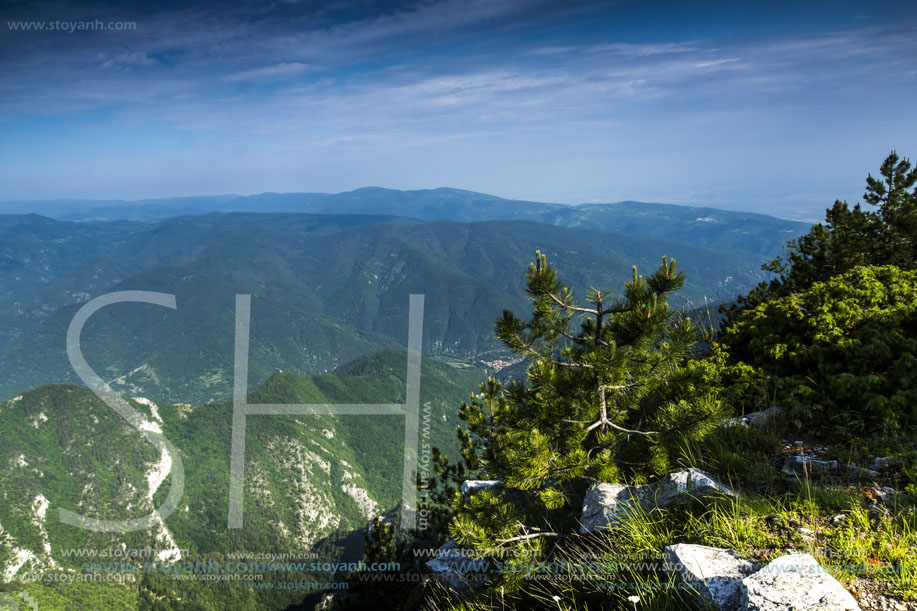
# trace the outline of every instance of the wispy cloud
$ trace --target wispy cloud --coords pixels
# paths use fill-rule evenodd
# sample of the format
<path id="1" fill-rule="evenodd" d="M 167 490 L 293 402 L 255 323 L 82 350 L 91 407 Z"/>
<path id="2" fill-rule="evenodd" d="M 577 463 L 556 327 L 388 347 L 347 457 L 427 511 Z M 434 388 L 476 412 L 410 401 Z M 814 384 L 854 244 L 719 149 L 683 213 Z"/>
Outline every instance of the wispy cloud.
<path id="1" fill-rule="evenodd" d="M 128 52 L 104 60 L 100 65 L 101 69 L 122 68 L 134 68 L 138 67 L 143 68 L 154 66 L 158 63 L 154 58 L 150 57 L 145 53 L 139 52 Z"/>
<path id="2" fill-rule="evenodd" d="M 691 41 L 687 42 L 649 43 L 615 43 L 585 46 L 582 51 L 592 53 L 612 53 L 627 56 L 644 57 L 660 55 L 682 54 L 697 51 L 699 47 L 699 41 Z"/>
<path id="3" fill-rule="evenodd" d="M 564 180 L 584 185 L 574 193 L 594 199 L 649 197 L 636 187 L 650 185 L 654 196 L 729 199 L 708 184 L 715 180 L 757 181 L 736 160 L 769 156 L 779 146 L 811 151 L 834 136 L 826 125 L 872 125 L 877 91 L 883 104 L 914 98 L 917 45 L 913 24 L 862 25 L 858 20 L 835 30 L 766 32 L 744 37 L 676 25 L 639 36 L 615 24 L 615 3 L 558 3 L 551 0 L 427 0 L 397 4 L 350 0 L 338 2 L 238 3 L 226 9 L 191 3 L 178 10 L 139 9 L 135 33 L 0 37 L 0 120 L 11 124 L 55 117 L 69 126 L 111 134 L 148 132 L 176 142 L 207 142 L 226 165 L 207 165 L 232 181 L 252 167 L 285 167 L 298 159 L 316 163 L 318 177 L 337 175 L 330 163 L 357 163 L 390 169 L 397 176 L 415 176 L 395 163 L 418 153 L 426 164 L 440 159 L 446 167 L 475 168 L 469 176 L 490 176 L 501 164 L 505 182 L 545 193 L 501 192 L 540 200 L 574 192 L 553 185 Z M 637 164 L 657 167 L 661 156 L 686 185 L 667 185 Z M 101 149 L 97 158 L 119 165 L 118 148 Z M 165 149 L 155 153 L 162 166 L 179 173 Z M 857 142 L 892 133 L 885 123 Z M 815 192 L 800 181 L 788 193 Z M 367 172 L 347 179 L 379 183 Z M 847 145 L 834 141 L 817 150 L 840 150 Z M 239 152 L 258 151 L 261 166 Z M 712 170 L 718 166 L 732 167 L 733 175 Z M 550 168 L 563 168 L 565 178 L 554 177 Z M 38 167 L 41 150 L 36 144 L 33 161 Z"/>
<path id="4" fill-rule="evenodd" d="M 694 68 L 707 68 L 721 66 L 725 64 L 730 64 L 736 62 L 741 61 L 741 58 L 728 58 L 724 59 L 705 61 L 694 64 Z"/>
<path id="5" fill-rule="evenodd" d="M 253 68 L 237 72 L 226 77 L 227 81 L 272 81 L 283 80 L 303 74 L 307 72 L 314 71 L 316 67 L 300 62 L 283 62 L 272 65 Z"/>

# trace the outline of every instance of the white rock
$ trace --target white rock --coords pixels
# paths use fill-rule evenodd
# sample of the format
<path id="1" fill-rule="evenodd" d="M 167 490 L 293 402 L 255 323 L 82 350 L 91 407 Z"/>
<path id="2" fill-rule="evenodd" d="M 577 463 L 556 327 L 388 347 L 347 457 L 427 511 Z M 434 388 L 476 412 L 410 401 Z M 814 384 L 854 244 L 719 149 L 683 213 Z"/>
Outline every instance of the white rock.
<path id="1" fill-rule="evenodd" d="M 350 477 L 345 477 L 341 487 L 342 491 L 349 495 L 357 505 L 365 518 L 370 519 L 376 516 L 379 512 L 377 503 L 369 496 L 368 492 L 355 484 Z"/>
<path id="2" fill-rule="evenodd" d="M 159 414 L 157 405 L 152 401 L 146 398 L 142 397 L 131 397 L 136 402 L 145 405 L 150 408 L 152 418 L 157 421 L 161 424 L 163 423 L 162 419 Z"/>
<path id="3" fill-rule="evenodd" d="M 656 484 L 655 499 L 658 506 L 667 506 L 683 495 L 689 495 L 702 497 L 720 494 L 734 497 L 739 496 L 734 490 L 718 481 L 712 476 L 698 468 L 689 468 L 674 472 L 662 478 Z"/>
<path id="4" fill-rule="evenodd" d="M 49 536 L 45 526 L 47 512 L 50 502 L 41 494 L 37 494 L 33 501 L 32 507 L 35 517 L 31 520 L 32 524 L 38 532 L 42 541 L 42 545 L 43 555 L 52 568 L 58 565 L 51 555 L 51 545 Z"/>
<path id="5" fill-rule="evenodd" d="M 886 470 L 890 468 L 891 464 L 890 459 L 886 457 L 878 457 L 874 459 L 870 465 L 870 469 L 881 472 Z"/>
<path id="6" fill-rule="evenodd" d="M 809 476 L 836 473 L 838 470 L 838 462 L 835 460 L 824 461 L 815 459 L 807 456 L 800 456 L 796 455 L 787 458 L 784 464 L 782 471 L 784 474 L 791 475 Z"/>
<path id="7" fill-rule="evenodd" d="M 664 554 L 666 569 L 675 573 L 681 582 L 687 585 L 699 595 L 723 611 L 736 611 L 743 608 L 743 592 L 740 585 L 742 579 L 756 572 L 761 567 L 758 563 L 740 558 L 735 551 L 699 545 L 684 544 L 665 547 Z"/>
<path id="8" fill-rule="evenodd" d="M 642 487 L 608 483 L 595 483 L 588 489 L 584 499 L 582 512 L 580 520 L 581 524 L 580 533 L 587 533 L 597 529 L 614 523 L 630 509 L 643 504 L 638 491 Z"/>
<path id="9" fill-rule="evenodd" d="M 779 557 L 756 573 L 743 579 L 740 586 L 749 611 L 785 611 L 797 609 L 815 609 L 819 611 L 859 611 L 860 607 L 851 594 L 844 589 L 842 585 L 823 569 L 810 554 L 792 554 Z"/>
<path id="10" fill-rule="evenodd" d="M 899 492 L 892 488 L 887 486 L 884 486 L 880 488 L 873 486 L 872 490 L 883 504 L 890 506 L 896 505 L 899 500 Z"/>
<path id="11" fill-rule="evenodd" d="M 776 405 L 766 409 L 756 412 L 749 413 L 739 417 L 729 418 L 724 421 L 724 426 L 744 425 L 745 426 L 754 426 L 760 429 L 764 429 L 769 421 L 785 411 L 785 407 Z"/>
<path id="12" fill-rule="evenodd" d="M 181 552 L 158 511 L 154 509 L 152 515 L 154 528 L 159 529 L 154 539 L 165 547 L 157 552 L 157 561 L 177 561 L 181 559 Z M 172 456 L 164 446 L 160 451 L 160 459 L 146 474 L 148 485 L 147 500 L 153 505 L 154 496 L 159 488 L 171 472 L 172 464 Z M 156 423 L 148 423 L 154 426 L 158 428 Z"/>
<path id="13" fill-rule="evenodd" d="M 461 494 L 466 496 L 470 494 L 481 490 L 488 489 L 498 486 L 502 483 L 500 480 L 467 480 L 462 483 L 460 488 Z"/>
<path id="14" fill-rule="evenodd" d="M 37 560 L 35 555 L 31 550 L 19 549 L 10 555 L 14 556 L 8 562 L 4 576 L 5 581 L 12 581 L 17 573 L 27 562 Z"/>
<path id="15" fill-rule="evenodd" d="M 737 493 L 705 472 L 694 467 L 674 472 L 653 483 L 639 486 L 629 486 L 621 484 L 595 483 L 587 491 L 580 520 L 581 524 L 580 533 L 586 533 L 615 522 L 629 510 L 639 507 L 647 511 L 655 506 L 666 507 L 680 501 L 689 496 L 699 498 L 720 495 L 736 497 Z"/>
<path id="16" fill-rule="evenodd" d="M 440 581 L 456 590 L 463 590 L 469 587 L 476 587 L 483 584 L 487 567 L 487 561 L 468 555 L 468 550 L 461 550 L 454 541 L 449 541 L 438 549 L 433 560 L 426 562 L 427 568 L 433 572 Z"/>
<path id="17" fill-rule="evenodd" d="M 868 468 L 851 465 L 847 470 L 848 474 L 861 479 L 876 479 L 880 474 L 878 471 Z"/>

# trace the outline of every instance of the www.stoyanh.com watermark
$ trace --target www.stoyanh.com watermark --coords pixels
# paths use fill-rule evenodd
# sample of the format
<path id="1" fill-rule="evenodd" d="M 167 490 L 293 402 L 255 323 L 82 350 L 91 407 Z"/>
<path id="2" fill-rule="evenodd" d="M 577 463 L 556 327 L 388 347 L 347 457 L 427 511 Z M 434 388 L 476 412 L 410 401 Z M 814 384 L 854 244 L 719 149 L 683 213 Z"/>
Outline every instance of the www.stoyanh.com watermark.
<path id="1" fill-rule="evenodd" d="M 422 466 L 418 456 L 419 430 L 421 354 L 424 294 L 411 294 L 409 300 L 407 360 L 405 402 L 380 404 L 248 404 L 248 368 L 251 319 L 251 294 L 236 295 L 234 379 L 228 500 L 229 504 L 227 525 L 230 530 L 243 528 L 243 497 L 247 418 L 264 416 L 320 415 L 404 416 L 404 452 L 403 456 L 401 526 L 406 529 L 417 528 L 417 491 L 415 477 L 422 467 L 425 477 L 429 459 L 427 455 Z M 177 310 L 175 295 L 144 291 L 120 291 L 98 297 L 83 305 L 76 313 L 69 326 L 66 341 L 67 355 L 76 374 L 100 399 L 143 435 L 146 441 L 158 448 L 171 478 L 170 490 L 164 502 L 147 516 L 126 520 L 105 520 L 81 515 L 59 507 L 60 522 L 73 526 L 99 532 L 127 532 L 148 529 L 160 524 L 174 512 L 184 492 L 184 467 L 179 453 L 158 427 L 150 427 L 140 414 L 95 373 L 83 356 L 80 344 L 82 330 L 90 318 L 99 310 L 117 303 L 147 303 Z M 428 425 L 424 437 L 430 435 Z M 428 413 L 424 422 L 430 422 Z M 426 527 L 425 518 L 420 526 Z"/>
<path id="2" fill-rule="evenodd" d="M 55 20 L 35 21 L 7 21 L 8 31 L 32 31 L 72 33 L 77 32 L 108 31 L 136 31 L 137 23 L 133 21 L 105 21 L 96 19 L 88 21 Z"/>

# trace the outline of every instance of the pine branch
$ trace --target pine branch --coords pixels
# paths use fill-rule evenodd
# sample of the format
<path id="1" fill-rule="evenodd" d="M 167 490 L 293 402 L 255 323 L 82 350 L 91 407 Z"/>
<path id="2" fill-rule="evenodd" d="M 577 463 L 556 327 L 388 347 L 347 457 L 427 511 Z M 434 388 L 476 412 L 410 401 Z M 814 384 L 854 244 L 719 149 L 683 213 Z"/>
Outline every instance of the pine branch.
<path id="1" fill-rule="evenodd" d="M 545 356 L 536 350 L 522 339 L 517 332 L 513 331 L 512 335 L 521 346 L 529 353 L 538 358 L 544 359 L 551 363 L 564 367 L 593 369 L 593 366 L 585 363 L 578 363 L 562 361 Z"/>
<path id="2" fill-rule="evenodd" d="M 620 314 L 628 312 L 632 310 L 632 307 L 624 306 L 618 306 L 616 307 L 612 307 L 602 310 L 601 313 L 604 316 L 608 314 Z"/>
<path id="3" fill-rule="evenodd" d="M 649 382 L 635 382 L 621 385 L 609 386 L 603 386 L 604 389 L 609 390 L 623 390 L 638 387 L 645 386 Z M 648 372 L 652 374 L 652 371 Z"/>
<path id="4" fill-rule="evenodd" d="M 568 535 L 551 531 L 540 531 L 506 539 L 502 539 L 497 541 L 498 544 L 502 544 L 519 541 L 543 537 L 564 538 L 569 537 Z"/>
<path id="5" fill-rule="evenodd" d="M 575 306 L 566 303 L 562 300 L 557 297 L 551 292 L 544 293 L 564 309 L 569 310 L 586 313 L 588 314 L 597 315 L 598 313 L 597 309 L 592 309 Z"/>
<path id="6" fill-rule="evenodd" d="M 552 475 L 572 471 L 581 467 L 582 467 L 582 463 L 578 463 L 562 467 L 551 468 L 550 466 L 546 466 L 546 470 L 543 476 L 529 477 L 517 481 L 525 482 L 541 481 Z"/>
<path id="7" fill-rule="evenodd" d="M 586 431 L 587 433 L 601 426 L 603 429 L 607 426 L 620 432 L 630 434 L 634 434 L 646 436 L 656 435 L 661 434 L 657 431 L 644 431 L 630 430 L 615 424 L 607 419 L 600 419 L 593 423 Z"/>
<path id="8" fill-rule="evenodd" d="M 585 345 L 589 341 L 581 337 L 577 337 L 563 331 L 558 330 L 558 333 L 562 336 L 572 341 L 581 345 Z"/>

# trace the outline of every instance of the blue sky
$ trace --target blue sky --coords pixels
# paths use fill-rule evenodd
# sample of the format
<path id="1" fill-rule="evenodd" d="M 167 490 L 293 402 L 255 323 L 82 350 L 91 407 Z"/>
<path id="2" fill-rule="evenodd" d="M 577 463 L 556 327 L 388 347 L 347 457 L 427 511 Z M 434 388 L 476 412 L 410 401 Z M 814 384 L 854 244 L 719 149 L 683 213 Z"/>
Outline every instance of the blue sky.
<path id="1" fill-rule="evenodd" d="M 196 3 L 51 2 L 6 2 L 0 12 L 0 200 L 67 198 L 126 199 L 208 194 L 310 191 L 337 192 L 370 185 L 407 189 L 453 186 L 512 198 L 573 203 L 632 199 L 753 210 L 791 218 L 818 219 L 835 198 L 860 201 L 866 177 L 893 148 L 904 156 L 917 156 L 917 4 L 910 2 L 587 2 L 579 0 L 430 0 L 422 2 L 336 1 Z M 12 21 L 136 22 L 132 31 L 26 31 L 10 29 Z"/>

